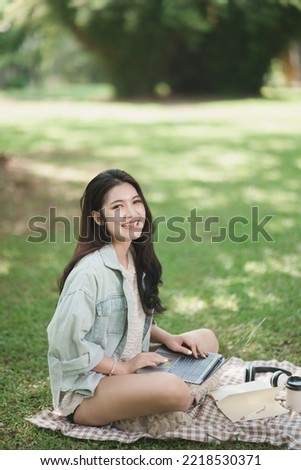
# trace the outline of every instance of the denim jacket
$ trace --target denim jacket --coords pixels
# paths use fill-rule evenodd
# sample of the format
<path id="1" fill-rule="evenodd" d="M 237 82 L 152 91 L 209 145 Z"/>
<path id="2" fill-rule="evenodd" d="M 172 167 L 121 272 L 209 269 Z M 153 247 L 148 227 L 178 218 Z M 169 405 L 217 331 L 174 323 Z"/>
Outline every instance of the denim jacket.
<path id="1" fill-rule="evenodd" d="M 75 391 L 87 396 L 93 396 L 95 388 L 104 375 L 92 370 L 106 355 L 120 360 L 127 338 L 127 325 L 133 310 L 134 300 L 132 291 L 126 278 L 122 273 L 114 248 L 109 244 L 102 248 L 82 258 L 69 274 L 60 297 L 53 317 L 47 329 L 49 346 L 48 361 L 53 401 L 54 408 L 58 407 L 60 391 Z M 149 347 L 152 316 L 146 315 L 143 334 L 142 351 L 147 351 Z"/>

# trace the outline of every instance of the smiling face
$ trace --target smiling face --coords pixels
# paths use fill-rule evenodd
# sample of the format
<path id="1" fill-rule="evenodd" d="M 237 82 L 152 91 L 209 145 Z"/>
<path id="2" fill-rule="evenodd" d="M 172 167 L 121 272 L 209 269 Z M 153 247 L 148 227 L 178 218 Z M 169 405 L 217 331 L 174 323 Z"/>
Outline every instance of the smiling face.
<path id="1" fill-rule="evenodd" d="M 115 186 L 108 192 L 102 209 L 102 213 L 105 220 L 106 230 L 112 237 L 112 243 L 130 243 L 140 237 L 144 226 L 146 213 L 144 205 L 141 198 L 134 187 L 128 183 L 122 183 Z"/>

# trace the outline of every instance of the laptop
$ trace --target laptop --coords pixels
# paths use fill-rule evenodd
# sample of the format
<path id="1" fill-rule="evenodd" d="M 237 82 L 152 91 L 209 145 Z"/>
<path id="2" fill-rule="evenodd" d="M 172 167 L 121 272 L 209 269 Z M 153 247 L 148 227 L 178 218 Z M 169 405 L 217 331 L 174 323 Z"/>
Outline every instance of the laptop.
<path id="1" fill-rule="evenodd" d="M 230 360 L 246 347 L 266 319 L 264 318 L 260 323 L 251 330 L 246 336 L 239 340 L 231 352 L 231 355 L 227 359 L 222 355 L 218 353 L 208 353 L 208 356 L 204 358 L 200 357 L 196 358 L 190 355 L 189 356 L 179 353 L 174 352 L 163 346 L 161 346 L 155 351 L 170 360 L 168 362 L 155 366 L 151 366 L 142 368 L 137 371 L 139 373 L 164 372 L 172 373 L 178 376 L 186 382 L 196 384 L 201 384 L 210 377 Z"/>

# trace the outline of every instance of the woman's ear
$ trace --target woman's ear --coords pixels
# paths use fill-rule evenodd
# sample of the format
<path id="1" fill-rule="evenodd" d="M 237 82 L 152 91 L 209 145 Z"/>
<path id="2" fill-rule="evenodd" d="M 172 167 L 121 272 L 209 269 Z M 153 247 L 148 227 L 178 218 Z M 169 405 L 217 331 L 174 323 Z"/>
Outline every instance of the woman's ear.
<path id="1" fill-rule="evenodd" d="M 92 211 L 92 216 L 97 225 L 103 225 L 103 221 L 101 217 L 99 212 L 97 211 Z"/>

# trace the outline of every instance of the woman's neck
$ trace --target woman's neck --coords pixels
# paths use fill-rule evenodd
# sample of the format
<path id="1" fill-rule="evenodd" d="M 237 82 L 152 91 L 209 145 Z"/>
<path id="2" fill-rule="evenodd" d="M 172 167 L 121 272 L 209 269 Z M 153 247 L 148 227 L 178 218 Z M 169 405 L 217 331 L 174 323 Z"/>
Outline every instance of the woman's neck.
<path id="1" fill-rule="evenodd" d="M 131 244 L 132 243 L 124 243 L 126 242 L 119 243 L 113 242 L 113 246 L 115 250 L 119 263 L 127 269 L 128 265 L 128 252 L 130 248 Z"/>

